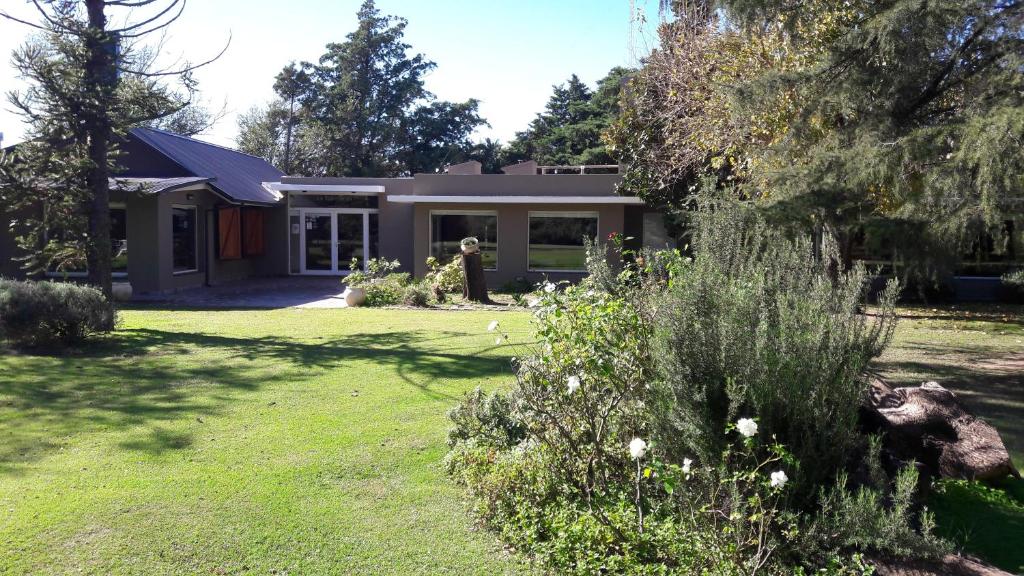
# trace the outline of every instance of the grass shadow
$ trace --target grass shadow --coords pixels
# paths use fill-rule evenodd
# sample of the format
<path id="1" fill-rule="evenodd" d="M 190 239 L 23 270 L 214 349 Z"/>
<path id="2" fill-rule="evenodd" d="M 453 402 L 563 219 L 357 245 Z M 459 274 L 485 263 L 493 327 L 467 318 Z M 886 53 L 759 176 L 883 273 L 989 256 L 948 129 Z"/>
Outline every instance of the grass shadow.
<path id="1" fill-rule="evenodd" d="M 58 355 L 0 354 L 0 368 L 14 377 L 0 378 L 0 433 L 5 437 L 0 446 L 0 472 L 15 472 L 19 466 L 60 448 L 61 439 L 90 430 L 148 426 L 150 435 L 122 443 L 123 448 L 157 454 L 189 447 L 192 439 L 162 430 L 161 424 L 202 415 L 216 415 L 241 392 L 252 391 L 264 386 L 307 378 L 309 369 L 358 370 L 367 362 L 392 370 L 399 382 L 432 399 L 454 401 L 458 398 L 445 389 L 444 380 L 478 378 L 512 372 L 508 358 L 482 354 L 492 349 L 456 341 L 468 335 L 458 332 L 394 331 L 349 335 L 333 338 L 300 340 L 277 336 L 244 337 L 188 331 L 181 332 L 148 328 L 124 329 L 99 340 L 95 345 Z M 189 358 L 199 350 L 213 350 L 218 361 L 204 362 Z M 197 386 L 204 388 L 201 394 L 192 389 Z"/>

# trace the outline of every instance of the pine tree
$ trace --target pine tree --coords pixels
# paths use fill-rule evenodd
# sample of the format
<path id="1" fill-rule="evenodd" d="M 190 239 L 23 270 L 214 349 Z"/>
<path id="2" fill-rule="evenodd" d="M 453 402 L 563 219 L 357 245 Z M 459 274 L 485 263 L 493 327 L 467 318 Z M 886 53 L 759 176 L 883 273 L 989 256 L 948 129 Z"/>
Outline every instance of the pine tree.
<path id="1" fill-rule="evenodd" d="M 143 49 L 141 39 L 165 29 L 179 17 L 185 5 L 183 0 L 128 2 L 116 0 L 40 0 L 34 4 L 40 15 L 39 23 L 18 19 L 0 9 L 0 16 L 36 29 L 42 33 L 13 53 L 14 67 L 31 83 L 27 91 L 8 94 L 10 102 L 29 124 L 28 141 L 6 156 L 0 169 L 1 201 L 17 216 L 12 223 L 19 246 L 30 254 L 24 265 L 32 273 L 53 267 L 80 267 L 86 265 L 89 281 L 109 296 L 112 290 L 109 200 L 109 182 L 116 169 L 119 152 L 116 144 L 130 128 L 178 115 L 190 105 L 197 87 L 190 73 L 214 60 L 173 69 L 153 69 L 152 50 Z"/>

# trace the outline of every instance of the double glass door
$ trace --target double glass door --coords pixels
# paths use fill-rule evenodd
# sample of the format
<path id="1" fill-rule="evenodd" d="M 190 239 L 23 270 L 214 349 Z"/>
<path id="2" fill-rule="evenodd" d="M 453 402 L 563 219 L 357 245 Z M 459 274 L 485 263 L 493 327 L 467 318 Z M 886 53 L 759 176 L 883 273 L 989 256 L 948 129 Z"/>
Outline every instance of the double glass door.
<path id="1" fill-rule="evenodd" d="M 367 259 L 377 258 L 378 215 L 376 211 L 352 209 L 310 209 L 302 211 L 301 269 L 303 274 L 347 274 L 350 270 L 354 258 L 357 269 L 365 269 Z"/>

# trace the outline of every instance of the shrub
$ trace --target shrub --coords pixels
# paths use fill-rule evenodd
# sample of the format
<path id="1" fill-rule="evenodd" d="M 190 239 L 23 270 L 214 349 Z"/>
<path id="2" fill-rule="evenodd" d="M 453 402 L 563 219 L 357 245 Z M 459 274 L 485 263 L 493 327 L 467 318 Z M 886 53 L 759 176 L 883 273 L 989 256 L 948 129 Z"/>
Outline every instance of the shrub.
<path id="1" fill-rule="evenodd" d="M 429 257 L 426 262 L 428 269 L 425 280 L 438 290 L 444 293 L 453 293 L 460 292 L 463 287 L 463 274 L 460 258 L 455 258 L 442 266 L 435 257 Z"/>
<path id="2" fill-rule="evenodd" d="M 409 283 L 410 277 L 408 273 L 392 273 L 380 278 L 375 278 L 359 286 L 366 290 L 366 306 L 382 306 L 395 305 L 402 301 L 405 290 Z"/>
<path id="3" fill-rule="evenodd" d="M 17 346 L 37 346 L 58 344 L 69 345 L 79 343 L 94 334 L 114 330 L 116 314 L 112 304 L 95 288 L 67 283 L 45 282 L 27 282 L 0 280 L 0 335 Z"/>
<path id="4" fill-rule="evenodd" d="M 694 238 L 695 259 L 680 266 L 656 305 L 654 357 L 658 360 L 661 435 L 673 444 L 665 448 L 705 460 L 721 452 L 726 439 L 718 432 L 742 414 L 757 416 L 765 435 L 777 437 L 801 462 L 814 463 L 799 471 L 796 479 L 803 497 L 813 497 L 818 485 L 832 480 L 861 441 L 857 428 L 858 409 L 866 386 L 865 369 L 889 341 L 895 325 L 893 305 L 898 289 L 893 282 L 882 295 L 878 313 L 872 318 L 858 312 L 866 294 L 867 276 L 862 265 L 843 271 L 835 245 L 827 236 L 817 246 L 806 238 L 788 238 L 743 209 L 703 210 Z"/>
<path id="5" fill-rule="evenodd" d="M 408 285 L 403 289 L 402 298 L 402 303 L 407 306 L 422 307 L 428 307 L 430 300 L 430 291 L 424 283 L 420 282 L 416 282 Z"/>
<path id="6" fill-rule="evenodd" d="M 1024 303 L 1024 268 L 1004 274 L 1001 278 L 1001 283 L 1008 298 L 1012 302 L 1020 302 Z"/>
<path id="7" fill-rule="evenodd" d="M 535 555 L 556 574 L 824 574 L 846 576 L 871 574 L 863 555 L 930 556 L 942 548 L 929 533 L 930 517 L 915 515 L 911 503 L 916 477 L 912 468 L 891 481 L 883 474 L 875 443 L 857 433 L 855 417 L 866 384 L 861 371 L 890 338 L 895 286 L 889 287 L 875 321 L 857 314 L 865 289 L 863 269 L 843 271 L 827 238 L 821 245 L 784 236 L 745 214 L 722 209 L 698 217 L 697 252 L 691 261 L 676 251 L 639 253 L 612 267 L 592 257 L 598 273 L 579 286 L 545 285 L 528 299 L 535 314 L 537 348 L 517 355 L 516 385 L 507 394 L 487 395 L 477 390 L 453 411 L 446 469 L 475 496 L 476 513 L 509 544 Z M 852 489 L 845 481 L 845 469 L 861 451 L 869 453 L 869 480 Z"/>

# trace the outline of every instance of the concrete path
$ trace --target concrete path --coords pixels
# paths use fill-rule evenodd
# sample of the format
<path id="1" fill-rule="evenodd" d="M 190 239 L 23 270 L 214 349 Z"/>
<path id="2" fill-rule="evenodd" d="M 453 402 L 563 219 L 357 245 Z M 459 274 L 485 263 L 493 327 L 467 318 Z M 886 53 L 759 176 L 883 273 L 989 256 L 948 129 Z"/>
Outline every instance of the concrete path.
<path id="1" fill-rule="evenodd" d="M 174 307 L 207 309 L 232 308 L 276 309 L 281 308 L 343 308 L 347 306 L 341 296 L 344 289 L 339 278 L 329 277 L 285 277 L 253 279 L 219 286 L 191 289 L 169 294 L 138 295 L 133 298 L 133 302 L 165 304 Z"/>

